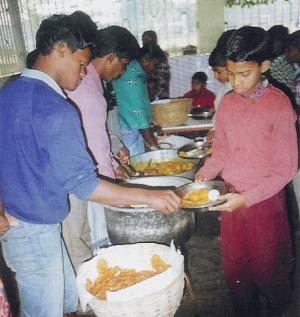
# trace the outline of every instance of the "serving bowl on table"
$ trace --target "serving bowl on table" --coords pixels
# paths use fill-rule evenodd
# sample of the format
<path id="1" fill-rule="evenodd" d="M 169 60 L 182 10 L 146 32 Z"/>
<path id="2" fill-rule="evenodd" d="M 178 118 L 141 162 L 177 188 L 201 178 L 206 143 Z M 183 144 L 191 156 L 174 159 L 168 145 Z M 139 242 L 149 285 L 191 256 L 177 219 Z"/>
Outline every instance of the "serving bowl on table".
<path id="1" fill-rule="evenodd" d="M 213 200 L 209 198 L 209 193 L 212 193 L 213 189 L 215 194 L 217 190 L 220 196 L 221 195 L 235 191 L 232 185 L 223 181 L 204 181 L 206 182 L 193 183 L 187 184 L 182 186 L 175 189 L 175 193 L 183 200 L 183 205 L 182 209 L 186 211 L 204 212 L 208 211 L 210 207 L 220 205 L 226 201 L 223 199 L 219 199 L 216 194 Z M 185 204 L 184 201 L 190 194 L 199 192 L 203 189 L 208 192 L 207 202 L 203 200 L 203 203 L 198 203 L 195 199 L 195 203 L 191 204 Z"/>
<path id="2" fill-rule="evenodd" d="M 144 177 L 153 176 L 178 176 L 187 178 L 192 179 L 198 167 L 199 163 L 199 159 L 185 159 L 177 157 L 177 150 L 169 149 L 165 149 L 161 150 L 157 150 L 149 152 L 142 153 L 131 157 L 130 162 L 134 169 L 138 171 L 141 170 Z M 161 169 L 156 167 L 157 164 L 163 163 L 165 165 Z M 171 162 L 170 169 L 167 162 Z M 129 176 L 133 177 L 136 175 L 131 175 Z M 162 170 L 162 173 L 158 172 Z M 187 168 L 184 170 L 185 166 Z"/>
<path id="3" fill-rule="evenodd" d="M 203 141 L 196 141 L 183 146 L 178 149 L 177 154 L 180 158 L 193 159 L 201 159 L 205 158 L 211 154 L 211 144 L 207 142 Z"/>

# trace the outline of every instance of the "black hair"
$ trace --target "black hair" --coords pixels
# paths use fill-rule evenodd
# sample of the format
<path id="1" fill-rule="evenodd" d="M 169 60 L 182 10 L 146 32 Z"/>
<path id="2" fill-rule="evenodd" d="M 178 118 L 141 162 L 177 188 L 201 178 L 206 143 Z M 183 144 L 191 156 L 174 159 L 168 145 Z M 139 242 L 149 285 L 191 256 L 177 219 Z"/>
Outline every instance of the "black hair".
<path id="1" fill-rule="evenodd" d="M 256 62 L 260 64 L 266 60 L 270 60 L 272 55 L 272 44 L 269 36 L 267 32 L 263 29 L 259 27 L 244 26 L 234 32 L 231 36 L 228 42 L 226 52 L 227 59 L 228 59 L 234 62 L 252 61 Z"/>
<path id="2" fill-rule="evenodd" d="M 151 30 L 149 30 L 145 31 L 142 35 L 142 40 L 145 36 L 149 38 L 151 43 L 153 43 L 157 44 L 158 39 L 157 34 L 155 31 Z"/>
<path id="3" fill-rule="evenodd" d="M 56 44 L 60 42 L 64 42 L 68 44 L 69 48 L 73 51 L 87 47 L 92 47 L 94 44 L 96 36 L 97 26 L 88 15 L 81 11 L 77 11 L 70 15 L 60 14 L 55 14 L 44 20 L 42 22 L 36 34 L 36 50 L 44 55 L 49 54 Z"/>
<path id="4" fill-rule="evenodd" d="M 297 31 L 296 31 L 290 34 L 287 40 L 287 46 L 292 46 L 296 48 L 300 51 L 300 30 L 299 30 Z"/>
<path id="5" fill-rule="evenodd" d="M 192 77 L 192 81 L 195 80 L 196 80 L 202 83 L 206 83 L 208 78 L 205 72 L 198 72 L 194 73 Z"/>
<path id="6" fill-rule="evenodd" d="M 209 57 L 208 62 L 210 67 L 225 67 L 226 65 L 226 53 L 225 49 L 218 49 L 216 46 L 211 53 Z"/>
<path id="7" fill-rule="evenodd" d="M 164 52 L 157 44 L 153 43 L 147 43 L 149 44 L 145 44 L 139 51 L 139 54 L 138 59 L 140 59 L 144 57 L 151 59 L 156 59 L 162 62 L 166 60 L 166 56 Z"/>
<path id="8" fill-rule="evenodd" d="M 130 60 L 137 57 L 139 49 L 140 48 L 138 42 L 131 32 L 129 32 L 126 28 L 114 25 L 97 31 L 97 42 L 96 47 L 93 53 L 93 58 L 98 57 L 102 57 L 111 53 L 115 53 L 119 59 L 126 58 Z"/>
<path id="9" fill-rule="evenodd" d="M 35 48 L 35 50 L 33 50 L 27 54 L 26 59 L 26 67 L 30 69 L 32 68 L 38 56 L 38 52 Z"/>
<path id="10" fill-rule="evenodd" d="M 289 35 L 289 31 L 288 28 L 282 25 L 274 25 L 267 31 L 271 39 L 273 47 L 272 52 L 274 57 L 284 54 L 284 53 L 286 46 L 287 39 Z"/>
<path id="11" fill-rule="evenodd" d="M 236 30 L 237 29 L 230 29 L 232 30 L 228 30 L 222 33 L 217 42 L 216 47 L 218 49 L 223 49 L 225 53 L 226 47 L 227 45 L 229 40 L 232 35 Z"/>
<path id="12" fill-rule="evenodd" d="M 209 64 L 209 66 L 214 67 L 225 67 L 227 58 L 226 57 L 226 49 L 228 42 L 229 39 L 236 30 L 235 29 L 231 29 L 226 31 L 222 33 L 217 42 L 216 46 L 211 53 L 208 60 Z"/>

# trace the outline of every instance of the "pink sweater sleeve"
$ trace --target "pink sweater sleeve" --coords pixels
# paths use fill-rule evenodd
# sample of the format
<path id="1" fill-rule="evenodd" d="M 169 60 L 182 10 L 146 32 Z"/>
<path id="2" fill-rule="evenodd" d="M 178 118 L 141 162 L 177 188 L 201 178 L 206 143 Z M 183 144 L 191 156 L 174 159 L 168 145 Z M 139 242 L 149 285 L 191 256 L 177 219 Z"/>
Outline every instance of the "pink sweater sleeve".
<path id="1" fill-rule="evenodd" d="M 274 150 L 272 154 L 270 163 L 271 171 L 267 177 L 262 178 L 260 183 L 244 192 L 243 194 L 246 199 L 246 203 L 247 207 L 251 206 L 272 196 L 280 191 L 286 184 L 292 180 L 295 175 L 297 170 L 298 160 L 297 138 L 295 125 L 296 115 L 291 107 L 285 107 L 283 104 L 282 111 L 278 113 L 277 121 L 272 132 L 271 140 L 266 140 L 266 142 L 272 142 L 272 147 Z"/>
<path id="2" fill-rule="evenodd" d="M 209 180 L 213 179 L 219 175 L 224 167 L 226 161 L 227 151 L 227 140 L 225 134 L 223 123 L 224 120 L 222 120 L 224 112 L 221 106 L 218 110 L 223 115 L 217 116 L 221 119 L 216 119 L 215 132 L 215 136 L 214 141 L 212 147 L 212 154 L 211 158 L 207 159 L 203 167 L 200 169 L 199 174 L 202 178 Z"/>

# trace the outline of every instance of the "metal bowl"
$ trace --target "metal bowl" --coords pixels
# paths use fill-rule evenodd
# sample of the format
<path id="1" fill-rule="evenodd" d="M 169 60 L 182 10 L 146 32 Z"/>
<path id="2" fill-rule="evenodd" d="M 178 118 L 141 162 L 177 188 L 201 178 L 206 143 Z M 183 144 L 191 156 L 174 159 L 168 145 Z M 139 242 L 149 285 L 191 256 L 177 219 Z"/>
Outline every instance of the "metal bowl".
<path id="1" fill-rule="evenodd" d="M 220 192 L 220 196 L 230 192 L 234 192 L 234 189 L 232 185 L 223 181 L 205 181 L 207 182 L 192 183 L 184 185 L 176 189 L 175 188 L 175 192 L 179 197 L 183 199 L 185 195 L 195 189 L 207 188 L 208 190 L 214 189 L 218 190 Z M 205 204 L 190 206 L 182 207 L 183 210 L 190 211 L 203 212 L 208 211 L 210 206 L 216 206 L 225 202 L 225 200 L 218 199 Z"/>
<path id="2" fill-rule="evenodd" d="M 125 181 L 126 184 L 129 184 L 134 186 L 139 185 L 139 187 L 148 188 L 150 187 L 156 189 L 175 189 L 181 186 L 191 183 L 191 180 L 183 177 L 173 176 L 151 176 L 149 177 L 145 177 L 133 178 L 126 180 Z"/>
<path id="3" fill-rule="evenodd" d="M 180 158 L 193 159 L 201 159 L 206 157 L 210 155 L 211 153 L 211 144 L 203 141 L 196 141 L 198 142 L 193 142 L 183 146 L 182 147 L 178 149 L 177 154 Z"/>
<path id="4" fill-rule="evenodd" d="M 185 172 L 180 173 L 172 175 L 173 176 L 177 176 L 184 177 L 189 179 L 193 179 L 193 177 L 198 167 L 199 163 L 199 159 L 194 159 L 190 160 L 179 158 L 177 155 L 177 150 L 169 149 L 164 149 L 162 150 L 158 150 L 142 153 L 134 156 L 130 158 L 130 161 L 134 168 L 137 163 L 147 163 L 151 160 L 154 162 L 159 162 L 171 160 L 188 161 L 193 163 L 193 165 L 192 169 Z M 147 177 L 152 177 L 150 176 L 144 176 Z M 158 175 L 161 176 L 163 175 Z"/>
<path id="5" fill-rule="evenodd" d="M 154 242 L 169 245 L 173 239 L 176 245 L 183 245 L 190 238 L 194 231 L 195 221 L 194 213 L 183 211 L 177 213 L 165 214 L 158 212 L 148 207 L 137 206 L 133 208 L 125 208 L 110 206 L 106 206 L 105 211 L 108 231 L 111 241 L 115 244 L 124 244 L 142 242 Z M 182 177 L 168 176 L 153 176 L 151 177 L 145 177 L 126 180 L 126 185 L 142 187 L 149 187 L 157 189 L 164 189 L 178 187 L 192 182 L 190 180 Z"/>

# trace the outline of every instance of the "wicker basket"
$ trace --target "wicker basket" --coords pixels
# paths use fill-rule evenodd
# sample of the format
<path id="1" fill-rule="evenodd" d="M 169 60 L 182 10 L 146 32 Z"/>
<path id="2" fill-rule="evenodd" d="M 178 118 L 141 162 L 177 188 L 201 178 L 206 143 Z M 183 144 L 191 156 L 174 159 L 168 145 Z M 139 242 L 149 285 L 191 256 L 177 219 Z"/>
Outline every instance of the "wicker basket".
<path id="1" fill-rule="evenodd" d="M 135 294 L 125 301 L 108 301 L 99 300 L 94 297 L 88 302 L 89 305 L 97 316 L 102 317 L 173 317 L 180 304 L 183 295 L 184 281 L 184 273 L 183 258 L 181 254 L 175 253 L 175 257 L 180 256 L 180 264 L 179 269 L 176 270 L 176 276 L 168 275 L 168 277 L 164 283 L 157 283 L 155 292 L 148 289 L 148 295 L 144 295 L 140 292 Z M 136 257 L 136 261 L 143 261 L 155 254 L 159 255 L 164 259 L 168 259 L 170 255 L 170 248 L 164 245 L 153 243 L 136 243 L 138 244 L 113 246 L 107 249 L 107 252 L 116 252 L 116 254 L 120 254 L 120 250 L 125 249 L 128 257 Z M 165 272 L 159 274 L 161 279 Z M 103 257 L 105 258 L 105 252 Z"/>
<path id="2" fill-rule="evenodd" d="M 179 98 L 175 99 L 168 99 L 151 102 L 153 115 L 154 123 L 162 127 L 182 125 L 187 120 L 187 116 L 190 112 L 192 108 L 192 99 L 188 98 Z"/>

